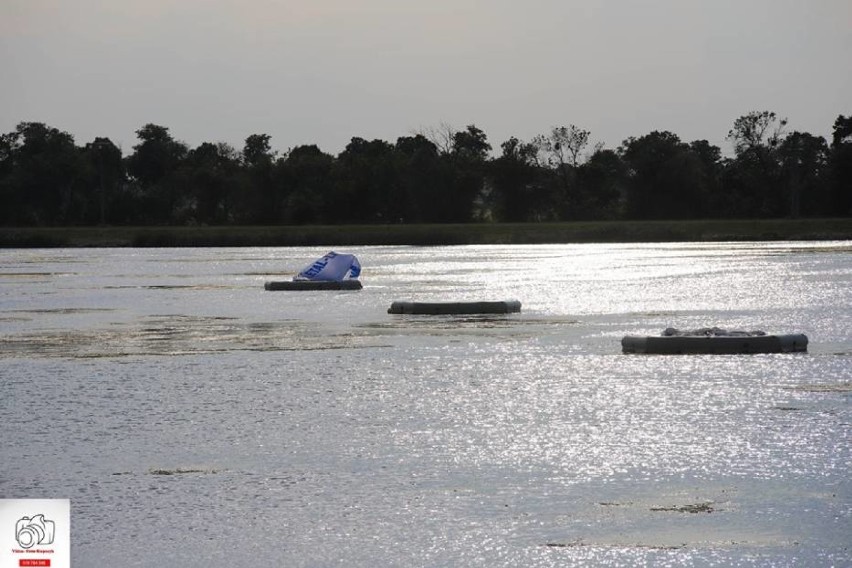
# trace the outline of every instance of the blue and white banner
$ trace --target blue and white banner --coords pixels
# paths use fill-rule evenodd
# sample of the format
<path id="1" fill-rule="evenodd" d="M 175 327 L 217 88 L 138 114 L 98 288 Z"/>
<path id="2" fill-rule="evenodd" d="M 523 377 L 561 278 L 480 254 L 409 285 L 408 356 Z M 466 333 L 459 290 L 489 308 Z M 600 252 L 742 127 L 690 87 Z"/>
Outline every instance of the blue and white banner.
<path id="1" fill-rule="evenodd" d="M 301 280 L 339 281 L 346 278 L 357 279 L 361 271 L 361 266 L 357 258 L 351 254 L 340 254 L 332 251 L 304 268 L 293 280 Z"/>
<path id="2" fill-rule="evenodd" d="M 0 499 L 0 568 L 40 567 L 63 568 L 70 568 L 70 499 Z"/>

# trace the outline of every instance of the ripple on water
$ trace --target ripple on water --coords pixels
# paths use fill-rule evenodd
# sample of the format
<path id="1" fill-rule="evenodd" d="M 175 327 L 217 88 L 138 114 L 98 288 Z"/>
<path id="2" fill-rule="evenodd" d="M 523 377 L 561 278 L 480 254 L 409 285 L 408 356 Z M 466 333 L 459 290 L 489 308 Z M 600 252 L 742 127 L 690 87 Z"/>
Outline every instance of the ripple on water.
<path id="1" fill-rule="evenodd" d="M 0 362 L 4 391 L 0 406 L 5 425 L 0 453 L 0 494 L 71 499 L 75 523 L 74 565 L 220 564 L 317 565 L 622 565 L 849 565 L 850 354 L 852 256 L 848 244 L 715 244 L 514 247 L 365 247 L 355 250 L 363 264 L 365 288 L 356 294 L 293 294 L 264 292 L 265 275 L 292 273 L 326 249 L 94 250 L 2 253 L 9 271 L 51 274 L 17 289 L 15 276 L 0 285 Z M 622 335 L 708 325 L 802 332 L 810 336 L 809 354 L 743 356 L 633 356 L 620 353 Z M 523 312 L 506 317 L 395 317 L 385 312 L 400 297 L 426 301 L 519 298 Z"/>

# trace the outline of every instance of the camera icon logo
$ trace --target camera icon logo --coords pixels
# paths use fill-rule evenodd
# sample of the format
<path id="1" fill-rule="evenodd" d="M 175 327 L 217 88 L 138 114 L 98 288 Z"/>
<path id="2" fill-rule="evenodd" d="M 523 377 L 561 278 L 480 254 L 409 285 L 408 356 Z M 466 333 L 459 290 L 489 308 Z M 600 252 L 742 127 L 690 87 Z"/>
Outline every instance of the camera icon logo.
<path id="1" fill-rule="evenodd" d="M 21 548 L 28 549 L 35 545 L 46 545 L 53 544 L 55 532 L 55 525 L 54 521 L 45 519 L 43 513 L 29 517 L 23 516 L 16 524 L 16 539 Z"/>

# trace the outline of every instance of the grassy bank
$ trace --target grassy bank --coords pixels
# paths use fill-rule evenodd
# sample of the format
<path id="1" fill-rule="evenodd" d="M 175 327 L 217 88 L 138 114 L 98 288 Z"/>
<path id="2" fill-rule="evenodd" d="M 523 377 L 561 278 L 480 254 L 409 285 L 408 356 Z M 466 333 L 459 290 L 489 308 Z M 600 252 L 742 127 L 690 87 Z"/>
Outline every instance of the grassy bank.
<path id="1" fill-rule="evenodd" d="M 394 225 L 320 226 L 159 227 L 0 228 L 0 248 L 43 247 L 182 247 L 205 246 L 314 246 L 500 244 L 584 243 L 601 242 L 671 242 L 785 240 L 852 240 L 852 219 L 799 219 L 795 220 L 744 220 L 576 222 L 568 223 Z"/>

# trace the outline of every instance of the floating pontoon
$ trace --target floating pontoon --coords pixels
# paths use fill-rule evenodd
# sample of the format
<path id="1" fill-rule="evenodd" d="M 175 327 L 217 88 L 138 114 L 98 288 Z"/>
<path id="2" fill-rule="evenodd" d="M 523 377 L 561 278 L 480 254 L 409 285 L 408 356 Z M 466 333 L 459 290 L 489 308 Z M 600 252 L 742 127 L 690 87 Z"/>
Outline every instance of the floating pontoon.
<path id="1" fill-rule="evenodd" d="M 364 288 L 360 280 L 349 279 L 351 280 L 333 281 L 320 281 L 302 280 L 280 281 L 267 281 L 264 285 L 265 290 L 274 291 L 306 291 L 329 290 L 359 290 Z"/>
<path id="2" fill-rule="evenodd" d="M 654 354 L 745 354 L 807 352 L 808 337 L 802 334 L 769 335 L 761 331 L 729 331 L 718 328 L 702 328 L 697 330 L 683 332 L 669 327 L 661 336 L 626 336 L 621 340 L 623 353 Z"/>
<path id="3" fill-rule="evenodd" d="M 462 302 L 415 302 L 401 301 L 393 302 L 388 310 L 389 314 L 413 314 L 436 315 L 459 314 L 502 314 L 520 312 L 521 308 L 521 301 L 513 300 L 506 301 L 484 301 Z"/>
<path id="4" fill-rule="evenodd" d="M 359 290 L 363 287 L 358 278 L 361 270 L 361 266 L 357 258 L 351 254 L 340 254 L 332 251 L 307 266 L 289 281 L 270 281 L 265 283 L 264 288 L 268 290 L 305 291 L 328 290 Z"/>

